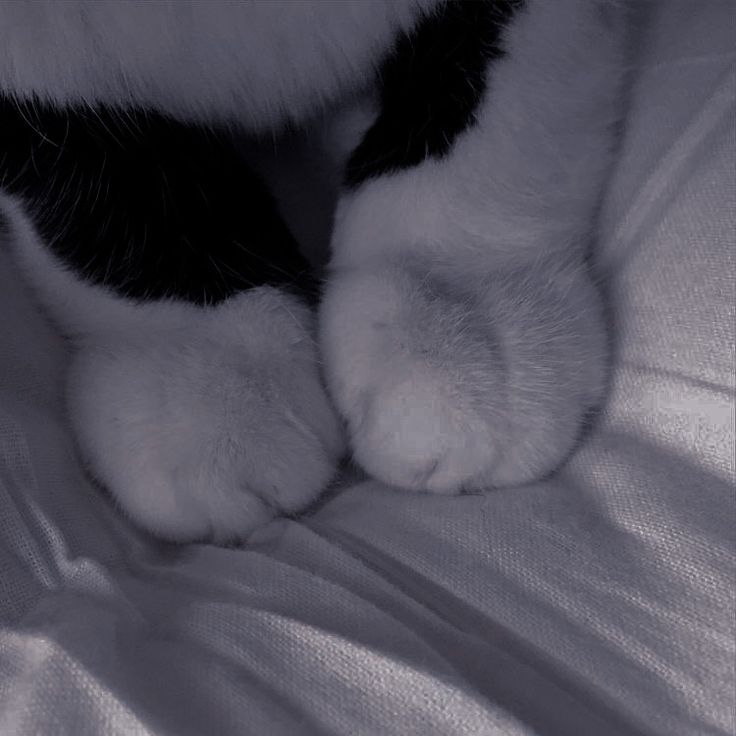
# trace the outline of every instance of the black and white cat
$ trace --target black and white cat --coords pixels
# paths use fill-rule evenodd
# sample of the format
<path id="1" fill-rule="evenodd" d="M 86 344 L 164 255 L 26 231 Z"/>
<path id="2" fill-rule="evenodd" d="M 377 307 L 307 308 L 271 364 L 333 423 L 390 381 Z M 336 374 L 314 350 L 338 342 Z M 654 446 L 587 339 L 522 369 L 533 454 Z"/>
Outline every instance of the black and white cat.
<path id="1" fill-rule="evenodd" d="M 625 37 L 624 6 L 615 0 L 279 0 L 162 2 L 13 0 L 0 3 L 0 202 L 9 225 L 9 244 L 43 304 L 77 346 L 68 382 L 70 413 L 81 452 L 128 516 L 157 535 L 174 540 L 240 540 L 275 514 L 301 510 L 324 489 L 347 446 L 368 473 L 398 487 L 445 494 L 525 483 L 553 471 L 572 449 L 587 411 L 602 400 L 607 346 L 601 302 L 585 258 L 610 160 L 620 102 Z M 326 155 L 344 161 L 343 182 L 334 221 L 329 265 L 323 284 L 313 277 L 269 194 L 236 153 L 237 130 L 276 132 L 343 105 L 325 131 Z"/>

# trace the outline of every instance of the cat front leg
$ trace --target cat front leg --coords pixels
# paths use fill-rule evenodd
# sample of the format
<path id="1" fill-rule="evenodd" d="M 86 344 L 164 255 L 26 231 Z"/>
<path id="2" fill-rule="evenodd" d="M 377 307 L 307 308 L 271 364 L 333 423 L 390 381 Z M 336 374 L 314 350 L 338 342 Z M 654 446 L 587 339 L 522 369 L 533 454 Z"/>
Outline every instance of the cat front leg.
<path id="1" fill-rule="evenodd" d="M 342 428 L 322 384 L 313 311 L 314 290 L 307 267 L 267 193 L 226 138 L 149 113 L 85 108 L 50 108 L 0 100 L 2 208 L 9 221 L 11 249 L 43 306 L 74 345 L 67 383 L 68 413 L 81 456 L 124 514 L 155 535 L 173 541 L 238 542 L 276 515 L 297 512 L 312 502 L 330 480 L 343 449 Z"/>
<path id="2" fill-rule="evenodd" d="M 607 341 L 601 298 L 585 257 L 594 235 L 595 216 L 610 162 L 620 101 L 625 21 L 621 5 L 575 0 L 552 3 L 529 1 L 525 3 L 461 3 L 441 16 L 432 17 L 382 68 L 382 109 L 348 164 L 343 194 L 336 217 L 330 277 L 321 307 L 321 335 L 329 388 L 349 428 L 354 457 L 370 474 L 397 486 L 441 493 L 518 484 L 540 478 L 557 468 L 576 444 L 587 413 L 601 401 L 606 381 Z"/>

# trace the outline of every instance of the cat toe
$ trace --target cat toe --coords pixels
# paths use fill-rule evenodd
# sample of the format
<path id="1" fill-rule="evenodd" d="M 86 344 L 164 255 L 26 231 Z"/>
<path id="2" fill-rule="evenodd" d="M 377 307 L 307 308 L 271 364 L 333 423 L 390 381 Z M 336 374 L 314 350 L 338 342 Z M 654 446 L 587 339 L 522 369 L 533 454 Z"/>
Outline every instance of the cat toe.
<path id="1" fill-rule="evenodd" d="M 394 486 L 444 494 L 521 484 L 543 477 L 559 465 L 574 446 L 587 408 L 599 399 L 603 389 L 605 337 L 595 293 L 583 274 L 551 274 L 524 274 L 480 281 L 468 291 L 469 278 L 460 285 L 400 266 L 337 273 L 326 290 L 321 313 L 321 334 L 329 388 L 348 426 L 354 459 L 371 475 Z M 580 298 L 580 305 L 568 303 Z"/>
<path id="2" fill-rule="evenodd" d="M 298 304 L 288 304 L 288 314 L 281 310 L 277 300 L 266 304 L 261 295 L 252 293 L 233 304 L 227 304 L 200 325 L 190 325 L 181 330 L 111 335 L 80 349 L 70 372 L 69 391 L 70 412 L 80 449 L 91 470 L 112 495 L 120 509 L 139 526 L 162 538 L 178 542 L 203 541 L 222 543 L 245 540 L 252 531 L 279 515 L 298 512 L 310 504 L 330 481 L 343 450 L 343 431 L 320 380 L 314 347 Z M 255 324 L 264 325 L 270 319 L 269 339 L 258 342 L 252 333 Z"/>

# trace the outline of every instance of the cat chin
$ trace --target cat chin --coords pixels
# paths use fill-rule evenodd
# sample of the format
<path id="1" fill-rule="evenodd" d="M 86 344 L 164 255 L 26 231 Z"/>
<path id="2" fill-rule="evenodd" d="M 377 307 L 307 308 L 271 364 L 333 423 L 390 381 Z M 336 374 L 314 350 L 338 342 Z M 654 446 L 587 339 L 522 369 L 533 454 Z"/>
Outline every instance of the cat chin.
<path id="1" fill-rule="evenodd" d="M 187 121 L 229 120 L 257 131 L 271 130 L 318 113 L 322 107 L 365 84 L 377 65 L 377 56 L 389 49 L 398 33 L 411 30 L 423 12 L 428 12 L 444 0 L 335 0 L 244 2 L 223 0 L 189 3 L 183 13 L 176 3 L 150 2 L 128 3 L 103 3 L 96 0 L 44 0 L 37 2 L 0 2 L 0 90 L 25 99 L 36 97 L 61 104 L 98 103 L 120 106 L 135 105 L 151 108 Z"/>

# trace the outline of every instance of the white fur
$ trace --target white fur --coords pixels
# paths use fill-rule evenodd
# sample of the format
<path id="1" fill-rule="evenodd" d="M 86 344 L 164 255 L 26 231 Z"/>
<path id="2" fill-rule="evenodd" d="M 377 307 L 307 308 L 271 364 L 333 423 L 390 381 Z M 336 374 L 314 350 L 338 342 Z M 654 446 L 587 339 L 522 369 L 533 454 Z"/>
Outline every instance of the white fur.
<path id="1" fill-rule="evenodd" d="M 297 300 L 265 286 L 243 294 L 211 310 L 202 310 L 179 329 L 118 330 L 83 342 L 71 368 L 68 392 L 73 426 L 81 448 L 92 469 L 124 509 L 138 524 L 162 537 L 180 541 L 204 539 L 220 542 L 244 539 L 254 528 L 278 514 L 303 510 L 327 484 L 344 449 L 342 430 L 321 383 L 314 342 L 312 316 Z"/>
<path id="2" fill-rule="evenodd" d="M 412 28 L 422 9 L 431 9 L 439 0 L 115 0 L 0 0 L 0 88 L 23 97 L 33 94 L 62 103 L 73 101 L 141 104 L 188 119 L 223 119 L 259 129 L 277 126 L 287 120 L 299 120 L 365 82 L 399 30 Z"/>
<path id="3" fill-rule="evenodd" d="M 135 303 L 122 300 L 101 288 L 88 285 L 62 267 L 43 244 L 17 201 L 5 196 L 0 201 L 11 227 L 13 252 L 49 313 L 77 347 L 66 384 L 71 421 L 79 446 L 92 472 L 110 492 L 124 513 L 157 536 L 176 541 L 210 540 L 218 543 L 243 540 L 253 529 L 279 514 L 300 511 L 318 496 L 333 475 L 345 444 L 342 428 L 322 385 L 313 314 L 296 298 L 269 287 L 254 289 L 207 310 L 182 302 Z"/>
<path id="4" fill-rule="evenodd" d="M 330 279 L 320 313 L 320 338 L 330 392 L 347 423 L 355 457 L 370 473 L 398 486 L 441 493 L 525 482 L 552 470 L 572 447 L 584 410 L 601 398 L 605 368 L 605 332 L 598 296 L 582 260 L 606 173 L 621 74 L 622 31 L 617 4 L 599 0 L 532 0 L 507 33 L 508 56 L 494 67 L 476 125 L 462 135 L 447 157 L 367 182 L 341 199 L 336 216 Z M 341 427 L 322 387 L 311 317 L 294 299 L 267 288 L 253 290 L 209 311 L 173 302 L 132 305 L 65 272 L 39 240 L 17 201 L 7 198 L 0 203 L 10 216 L 18 259 L 50 313 L 80 345 L 68 382 L 72 420 L 83 454 L 126 513 L 152 532 L 173 540 L 241 538 L 276 513 L 304 508 L 328 481 L 342 449 Z M 153 3 L 49 2 L 0 2 L 0 88 L 59 100 L 137 101 L 184 117 L 232 118 L 256 127 L 306 115 L 362 78 L 399 28 L 408 28 L 433 0 L 388 0 L 332 2 Z M 371 118 L 366 107 L 325 135 L 338 160 Z"/>
<path id="5" fill-rule="evenodd" d="M 593 217 L 607 172 L 622 75 L 623 31 L 619 7 L 589 0 L 531 0 L 507 33 L 508 56 L 492 68 L 491 84 L 476 125 L 464 133 L 447 158 L 370 181 L 341 200 L 336 218 L 331 276 L 321 309 L 321 332 L 329 389 L 348 424 L 355 458 L 374 476 L 399 486 L 445 493 L 530 481 L 554 469 L 574 446 L 585 411 L 600 401 L 604 385 L 606 349 L 604 321 L 599 298 L 581 256 L 592 235 Z"/>
<path id="6" fill-rule="evenodd" d="M 141 330 L 175 328 L 187 325 L 201 310 L 193 305 L 177 301 L 135 302 L 117 298 L 104 288 L 80 280 L 73 271 L 64 265 L 42 241 L 25 212 L 21 200 L 0 192 L 0 208 L 7 219 L 13 236 L 10 242 L 16 261 L 32 286 L 38 299 L 60 329 L 68 336 L 74 338 L 93 335 L 103 335 L 111 329 L 136 331 Z"/>

